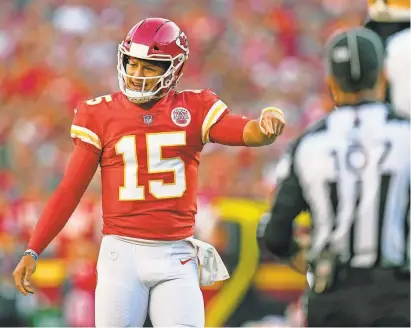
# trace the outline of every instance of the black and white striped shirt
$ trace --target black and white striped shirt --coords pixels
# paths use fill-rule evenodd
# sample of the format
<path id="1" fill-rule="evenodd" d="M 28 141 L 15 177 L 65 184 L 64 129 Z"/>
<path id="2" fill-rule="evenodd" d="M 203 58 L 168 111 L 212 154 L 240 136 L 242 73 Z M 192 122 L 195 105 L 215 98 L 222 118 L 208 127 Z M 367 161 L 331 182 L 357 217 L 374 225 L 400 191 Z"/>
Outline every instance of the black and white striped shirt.
<path id="1" fill-rule="evenodd" d="M 278 189 L 269 224 L 265 233 L 266 244 L 273 253 L 279 256 L 287 256 L 290 246 L 293 220 L 302 210 L 307 210 L 311 213 L 312 221 L 311 247 L 307 258 L 312 261 L 326 247 L 331 247 L 339 256 L 340 261 L 353 267 L 402 266 L 409 262 L 410 250 L 409 228 L 410 222 L 410 124 L 409 119 L 396 115 L 388 105 L 380 103 L 365 103 L 354 107 L 344 105 L 331 113 L 301 136 L 286 153 L 277 166 Z"/>

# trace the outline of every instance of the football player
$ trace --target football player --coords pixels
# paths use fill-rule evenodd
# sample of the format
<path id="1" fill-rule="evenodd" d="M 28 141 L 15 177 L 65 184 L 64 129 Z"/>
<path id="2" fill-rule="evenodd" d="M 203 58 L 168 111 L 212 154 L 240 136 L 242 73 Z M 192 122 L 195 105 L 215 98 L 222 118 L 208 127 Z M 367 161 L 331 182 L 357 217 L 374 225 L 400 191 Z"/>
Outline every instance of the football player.
<path id="1" fill-rule="evenodd" d="M 98 258 L 95 315 L 96 326 L 142 326 L 148 312 L 154 326 L 181 326 L 204 327 L 204 305 L 200 286 L 228 278 L 228 274 L 219 256 L 212 246 L 192 238 L 196 207 L 197 178 L 200 153 L 206 143 L 211 142 L 234 146 L 262 146 L 271 144 L 282 133 L 285 123 L 282 111 L 272 107 L 263 109 L 259 118 L 254 120 L 230 113 L 227 105 L 208 89 L 179 91 L 175 90 L 189 54 L 188 40 L 184 33 L 174 22 L 160 18 L 148 18 L 133 27 L 118 48 L 118 76 L 120 92 L 96 98 L 79 104 L 75 111 L 71 134 L 75 145 L 63 180 L 47 204 L 32 234 L 28 247 L 13 274 L 17 288 L 23 294 L 34 293 L 31 278 L 36 266 L 36 259 L 65 225 L 86 189 L 99 165 L 101 169 L 103 212 L 103 237 Z"/>

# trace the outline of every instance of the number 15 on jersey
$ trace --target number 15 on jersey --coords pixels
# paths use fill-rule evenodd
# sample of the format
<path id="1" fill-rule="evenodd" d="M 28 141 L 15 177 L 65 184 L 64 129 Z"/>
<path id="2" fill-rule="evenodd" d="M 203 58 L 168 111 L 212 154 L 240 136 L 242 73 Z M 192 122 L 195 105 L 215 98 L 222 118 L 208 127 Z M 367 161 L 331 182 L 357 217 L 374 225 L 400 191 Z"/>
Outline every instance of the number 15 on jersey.
<path id="1" fill-rule="evenodd" d="M 174 181 L 171 183 L 166 183 L 162 180 L 150 180 L 148 183 L 149 193 L 158 199 L 181 198 L 186 190 L 185 162 L 179 157 L 167 158 L 163 158 L 162 153 L 163 147 L 176 146 L 186 146 L 186 134 L 184 130 L 179 132 L 150 133 L 146 134 L 146 140 L 147 154 L 137 154 L 136 143 L 136 136 L 132 135 L 124 136 L 116 143 L 115 150 L 117 155 L 122 155 L 124 166 L 124 185 L 119 187 L 119 200 L 124 201 L 136 201 L 145 199 L 145 186 L 139 185 L 138 161 L 141 156 L 146 156 L 147 170 L 148 174 L 170 172 L 174 173 Z"/>

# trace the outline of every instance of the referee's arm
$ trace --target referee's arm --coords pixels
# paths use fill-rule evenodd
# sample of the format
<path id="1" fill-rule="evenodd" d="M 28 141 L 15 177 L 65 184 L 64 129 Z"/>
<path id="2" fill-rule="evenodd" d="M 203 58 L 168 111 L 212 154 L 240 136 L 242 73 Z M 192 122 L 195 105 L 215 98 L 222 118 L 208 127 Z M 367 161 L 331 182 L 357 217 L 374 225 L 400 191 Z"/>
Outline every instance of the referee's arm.
<path id="1" fill-rule="evenodd" d="M 293 221 L 301 211 L 307 210 L 308 206 L 303 196 L 302 189 L 298 178 L 295 172 L 293 160 L 292 156 L 286 154 L 279 164 L 277 171 L 278 178 L 281 182 L 277 185 L 277 191 L 271 211 L 271 217 L 266 227 L 264 235 L 264 243 L 270 252 L 282 260 L 289 261 L 291 258 L 298 261 L 301 256 L 299 244 L 293 238 Z M 304 271 L 294 266 L 298 271 Z"/>

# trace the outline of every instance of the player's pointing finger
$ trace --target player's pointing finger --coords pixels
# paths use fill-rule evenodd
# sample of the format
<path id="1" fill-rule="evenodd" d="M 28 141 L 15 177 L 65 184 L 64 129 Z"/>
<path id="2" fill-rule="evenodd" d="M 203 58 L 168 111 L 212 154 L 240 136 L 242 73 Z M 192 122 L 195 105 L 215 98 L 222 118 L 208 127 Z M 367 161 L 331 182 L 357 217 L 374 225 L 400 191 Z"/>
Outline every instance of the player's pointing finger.
<path id="1" fill-rule="evenodd" d="M 17 267 L 13 274 L 14 279 L 16 288 L 24 295 L 27 295 L 27 293 L 25 289 L 24 288 L 22 283 L 25 272 L 24 271 L 23 272 L 24 268 Z"/>

